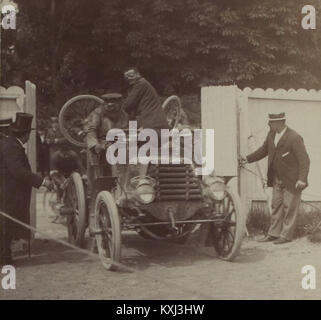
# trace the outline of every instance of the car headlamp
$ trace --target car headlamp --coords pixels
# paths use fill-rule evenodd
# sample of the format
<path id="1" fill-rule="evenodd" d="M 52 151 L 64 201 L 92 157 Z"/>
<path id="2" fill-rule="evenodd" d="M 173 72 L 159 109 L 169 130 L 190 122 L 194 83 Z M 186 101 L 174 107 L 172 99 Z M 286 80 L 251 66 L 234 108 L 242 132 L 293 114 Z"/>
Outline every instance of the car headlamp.
<path id="1" fill-rule="evenodd" d="M 136 199 L 141 203 L 143 204 L 147 204 L 152 203 L 155 197 L 155 191 L 154 186 L 155 184 L 154 179 L 151 178 L 146 176 L 147 177 L 135 177 L 131 179 L 131 185 L 135 188 L 134 192 L 135 192 Z"/>
<path id="2" fill-rule="evenodd" d="M 154 200 L 155 196 L 155 192 L 154 188 L 150 185 L 145 184 L 138 187 L 137 186 L 136 192 L 139 201 L 145 204 L 151 203 Z"/>

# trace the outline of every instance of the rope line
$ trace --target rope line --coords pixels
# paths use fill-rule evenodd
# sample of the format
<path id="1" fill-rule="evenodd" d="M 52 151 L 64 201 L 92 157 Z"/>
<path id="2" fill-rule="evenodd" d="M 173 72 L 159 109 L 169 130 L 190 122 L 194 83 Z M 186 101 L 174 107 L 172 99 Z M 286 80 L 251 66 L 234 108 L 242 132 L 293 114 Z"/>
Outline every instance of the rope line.
<path id="1" fill-rule="evenodd" d="M 100 261 L 99 255 L 95 253 L 76 246 L 70 243 L 60 239 L 58 239 L 46 233 L 11 216 L 0 210 L 0 215 L 36 233 L 40 234 L 53 241 L 63 245 L 81 253 L 91 257 Z M 165 284 L 174 287 L 181 289 L 182 292 L 188 292 L 193 294 L 197 294 L 204 299 L 212 299 L 212 297 L 199 291 L 194 290 L 165 279 L 161 279 L 142 272 L 136 269 L 129 267 L 122 263 L 115 261 L 111 259 L 112 263 L 121 268 L 125 269 L 125 270 L 136 274 L 144 279 L 148 278 L 151 280 Z M 211 255 L 206 254 L 209 256 Z"/>

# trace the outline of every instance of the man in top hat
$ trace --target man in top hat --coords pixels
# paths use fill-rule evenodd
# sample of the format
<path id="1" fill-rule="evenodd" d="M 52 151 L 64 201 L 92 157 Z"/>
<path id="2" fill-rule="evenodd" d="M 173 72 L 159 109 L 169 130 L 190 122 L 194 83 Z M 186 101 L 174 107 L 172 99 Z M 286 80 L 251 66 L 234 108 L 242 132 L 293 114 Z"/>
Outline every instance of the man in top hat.
<path id="1" fill-rule="evenodd" d="M 302 137 L 296 132 L 285 125 L 285 112 L 278 114 L 269 114 L 269 123 L 270 130 L 263 145 L 260 148 L 243 159 L 243 163 L 251 163 L 262 159 L 268 155 L 268 170 L 267 174 L 269 187 L 273 187 L 272 200 L 272 209 L 271 224 L 267 235 L 259 241 L 263 242 L 274 241 L 274 244 L 282 244 L 292 240 L 296 224 L 296 220 L 301 199 L 301 191 L 308 186 L 307 178 L 309 170 L 310 162 Z"/>
<path id="2" fill-rule="evenodd" d="M 142 77 L 137 69 L 133 67 L 125 70 L 124 75 L 125 79 L 129 84 L 130 86 L 127 98 L 124 101 L 122 106 L 125 111 L 130 114 L 134 115 L 137 121 L 137 128 L 143 129 L 148 128 L 153 129 L 160 133 L 160 129 L 168 129 L 169 127 L 164 110 L 162 109 L 158 94 L 155 89 L 146 79 Z"/>
<path id="3" fill-rule="evenodd" d="M 16 120 L 10 125 L 11 135 L 4 139 L 0 146 L 0 170 L 1 174 L 0 185 L 0 210 L 13 217 L 25 223 L 29 223 L 29 211 L 32 186 L 38 188 L 43 185 L 51 188 L 52 184 L 49 180 L 43 179 L 38 175 L 31 172 L 31 168 L 25 152 L 24 145 L 28 140 L 32 129 L 31 125 L 33 117 L 31 114 L 18 112 L 16 115 Z M 12 263 L 10 246 L 13 239 L 18 238 L 29 239 L 30 235 L 29 230 L 7 219 L 0 215 L 0 264 L 8 264 Z"/>

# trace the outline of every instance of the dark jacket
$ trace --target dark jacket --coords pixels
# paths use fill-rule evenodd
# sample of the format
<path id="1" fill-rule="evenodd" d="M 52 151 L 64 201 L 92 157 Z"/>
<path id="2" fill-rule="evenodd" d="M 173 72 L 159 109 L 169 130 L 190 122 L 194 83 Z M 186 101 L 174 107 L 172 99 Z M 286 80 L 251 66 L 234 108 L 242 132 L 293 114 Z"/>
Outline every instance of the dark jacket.
<path id="1" fill-rule="evenodd" d="M 45 136 L 45 141 L 49 146 L 50 154 L 52 154 L 63 147 L 65 147 L 68 145 L 68 141 L 67 140 L 63 135 L 60 130 L 61 129 L 57 129 L 55 132 L 52 128 L 49 128 Z M 55 139 L 57 139 L 56 141 L 55 143 Z"/>
<path id="2" fill-rule="evenodd" d="M 8 137 L 0 141 L 0 209 L 6 213 L 23 222 L 29 223 L 30 217 L 30 203 L 32 186 L 33 187 L 39 188 L 42 183 L 43 179 L 39 176 L 31 172 L 31 168 L 23 147 L 15 137 Z M 9 222 L 6 225 L 14 236 L 18 238 L 29 238 L 30 233 L 27 229 L 13 222 Z"/>
<path id="3" fill-rule="evenodd" d="M 129 91 L 128 96 L 123 103 L 123 107 L 126 112 L 132 114 L 133 112 L 137 120 L 137 124 L 138 128 L 152 128 L 158 129 L 162 128 L 164 129 L 168 128 L 168 123 L 164 112 L 161 106 L 157 92 L 154 88 L 147 80 L 143 78 L 139 78 L 131 87 Z"/>
<path id="4" fill-rule="evenodd" d="M 271 131 L 269 132 L 265 141 L 259 149 L 246 157 L 249 163 L 256 161 L 268 156 L 268 171 L 267 175 L 268 179 L 268 186 L 273 186 L 273 179 L 276 174 L 288 190 L 294 193 L 298 193 L 300 191 L 295 188 L 296 181 L 300 180 L 307 183 L 308 171 L 309 173 L 310 160 L 303 142 L 303 138 L 293 130 L 288 127 L 275 148 L 274 141 L 275 133 Z"/>

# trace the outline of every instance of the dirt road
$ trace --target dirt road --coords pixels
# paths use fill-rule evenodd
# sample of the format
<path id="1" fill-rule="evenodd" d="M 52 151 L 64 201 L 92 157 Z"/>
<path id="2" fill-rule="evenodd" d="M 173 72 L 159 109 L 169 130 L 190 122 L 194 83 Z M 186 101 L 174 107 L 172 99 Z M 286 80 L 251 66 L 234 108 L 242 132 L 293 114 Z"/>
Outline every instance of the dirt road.
<path id="1" fill-rule="evenodd" d="M 161 242 L 144 240 L 134 233 L 124 235 L 122 263 L 138 270 L 135 274 L 126 271 L 112 272 L 105 271 L 99 261 L 41 237 L 34 241 L 32 258 L 19 257 L 17 261 L 17 290 L 4 290 L 0 288 L 0 299 L 321 299 L 321 245 L 313 244 L 304 238 L 279 246 L 269 243 L 262 244 L 252 239 L 245 239 L 240 254 L 234 262 L 224 262 L 216 258 L 213 248 L 198 248 L 193 242 L 183 246 Z M 38 202 L 38 228 L 61 239 L 66 239 L 66 230 L 62 225 L 52 224 Z M 313 265 L 316 269 L 316 290 L 303 290 L 301 284 L 302 277 L 301 270 L 304 265 Z"/>

